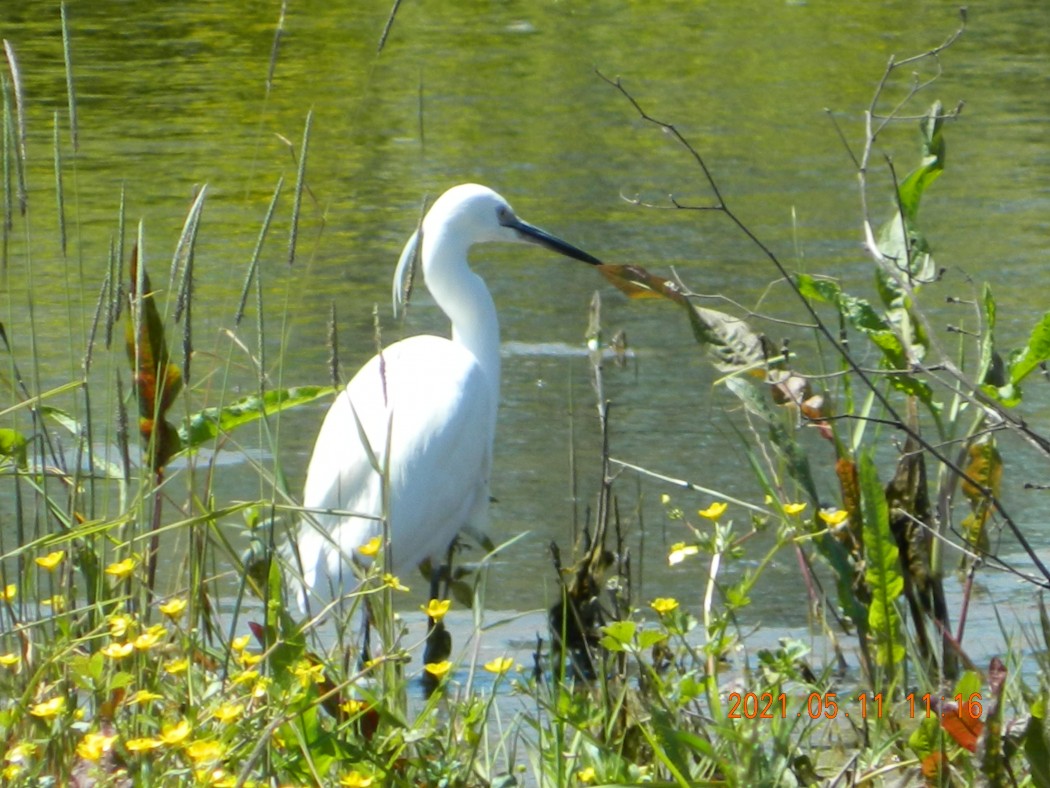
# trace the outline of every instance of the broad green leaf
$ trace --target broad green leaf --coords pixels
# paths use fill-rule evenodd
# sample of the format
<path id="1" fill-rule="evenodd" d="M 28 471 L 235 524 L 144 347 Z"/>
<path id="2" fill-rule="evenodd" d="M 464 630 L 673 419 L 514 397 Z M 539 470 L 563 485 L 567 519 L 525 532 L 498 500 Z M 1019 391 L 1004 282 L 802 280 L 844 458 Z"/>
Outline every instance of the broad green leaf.
<path id="1" fill-rule="evenodd" d="M 801 293 L 808 298 L 834 306 L 845 321 L 854 328 L 866 335 L 882 353 L 884 366 L 891 370 L 901 370 L 900 374 L 888 375 L 889 383 L 898 391 L 916 397 L 930 408 L 938 407 L 933 398 L 933 390 L 927 383 L 913 374 L 909 360 L 909 351 L 902 342 L 901 335 L 914 338 L 910 318 L 895 330 L 894 326 L 877 312 L 867 300 L 844 293 L 838 284 L 829 280 L 816 279 L 804 274 L 798 277 L 797 284 Z M 912 354 L 917 349 L 912 345 Z"/>
<path id="2" fill-rule="evenodd" d="M 626 646 L 632 642 L 638 625 L 632 621 L 615 621 L 602 628 L 603 633 L 609 638 L 622 646 Z"/>
<path id="3" fill-rule="evenodd" d="M 860 457 L 859 472 L 863 511 L 863 533 L 866 565 L 865 580 L 871 594 L 868 615 L 870 634 L 874 642 L 877 663 L 888 670 L 891 679 L 905 653 L 901 622 L 895 603 L 903 592 L 904 580 L 899 568 L 899 551 L 889 526 L 888 507 L 884 491 L 879 481 L 873 459 L 866 453 Z"/>
<path id="4" fill-rule="evenodd" d="M 332 394 L 338 390 L 331 386 L 304 386 L 293 388 L 268 391 L 261 395 L 252 395 L 222 407 L 206 408 L 190 416 L 179 430 L 179 435 L 185 450 L 191 452 L 222 434 L 244 425 L 287 409 L 303 405 Z"/>
<path id="5" fill-rule="evenodd" d="M 5 428 L 0 430 L 0 456 L 10 457 L 19 468 L 25 468 L 27 464 L 27 443 L 25 437 L 19 432 L 13 429 Z"/>
<path id="6" fill-rule="evenodd" d="M 1047 312 L 1033 329 L 1026 347 L 1016 357 L 1011 359 L 1010 370 L 1010 381 L 1016 385 L 1041 364 L 1050 359 L 1050 312 Z"/>
<path id="7" fill-rule="evenodd" d="M 1050 747 L 1047 739 L 1045 698 L 1041 697 L 1034 702 L 1031 707 L 1031 716 L 1025 729 L 1024 738 L 1024 750 L 1027 757 L 1030 770 L 1029 775 L 1032 780 L 1032 784 L 1040 788 L 1050 788 Z"/>

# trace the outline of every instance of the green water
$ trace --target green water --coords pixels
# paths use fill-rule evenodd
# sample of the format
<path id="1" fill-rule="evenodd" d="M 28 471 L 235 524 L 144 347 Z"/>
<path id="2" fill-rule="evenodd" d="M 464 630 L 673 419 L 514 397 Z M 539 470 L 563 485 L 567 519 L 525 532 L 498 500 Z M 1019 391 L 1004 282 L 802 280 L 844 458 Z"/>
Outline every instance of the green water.
<path id="1" fill-rule="evenodd" d="M 389 276 L 425 197 L 461 181 L 482 181 L 506 195 L 522 216 L 611 262 L 636 263 L 666 274 L 672 268 L 696 291 L 721 295 L 766 314 L 795 319 L 800 314 L 768 262 L 722 215 L 668 209 L 667 194 L 693 205 L 711 205 L 711 191 L 689 154 L 644 121 L 596 72 L 621 79 L 648 112 L 675 125 L 703 156 L 731 208 L 791 267 L 838 276 L 855 293 L 873 296 L 870 262 L 863 252 L 856 174 L 835 123 L 858 152 L 864 113 L 889 57 L 913 55 L 946 39 L 959 23 L 952 3 L 710 2 L 403 2 L 381 53 L 376 53 L 391 2 L 289 2 L 270 87 L 268 81 L 279 2 L 71 2 L 68 6 L 80 147 L 72 150 L 58 5 L 24 0 L 0 5 L 0 30 L 17 54 L 26 98 L 28 211 L 7 235 L 2 318 L 17 362 L 36 391 L 79 376 L 94 308 L 117 233 L 121 189 L 126 198 L 126 249 L 143 221 L 146 261 L 165 297 L 171 255 L 196 188 L 209 187 L 197 249 L 193 317 L 195 407 L 216 403 L 221 391 L 250 392 L 258 385 L 252 359 L 261 358 L 272 386 L 327 382 L 327 315 L 335 306 L 345 376 L 374 351 L 372 307 L 378 303 L 386 341 L 408 332 L 445 330 L 443 318 L 420 297 L 406 329 L 389 319 Z M 545 545 L 554 538 L 567 550 L 574 509 L 582 519 L 597 490 L 599 438 L 582 342 L 591 294 L 601 290 L 606 333 L 624 329 L 637 360 L 624 371 L 607 370 L 614 456 L 750 500 L 758 495 L 731 425 L 743 422 L 676 311 L 658 302 L 630 302 L 588 270 L 525 248 L 488 247 L 474 257 L 497 302 L 507 347 L 494 479 L 493 536 L 498 542 L 529 529 L 495 571 L 487 602 L 494 608 L 542 607 L 555 587 Z M 946 277 L 923 292 L 938 326 L 966 321 L 945 297 L 973 298 L 971 279 L 990 281 L 1000 305 L 999 339 L 1010 348 L 1050 304 L 1044 285 L 1050 210 L 1050 95 L 1045 88 L 1050 37 L 1050 5 L 1033 2 L 975 3 L 966 35 L 942 56 L 943 76 L 913 107 L 966 102 L 961 118 L 948 126 L 948 167 L 923 204 L 923 221 Z M 217 467 L 213 489 L 219 503 L 270 495 L 270 481 L 243 458 L 246 453 L 270 472 L 278 463 L 297 494 L 323 409 L 313 406 L 280 418 L 276 457 L 250 428 L 225 447 L 240 461 Z M 624 476 L 617 489 L 644 595 L 701 593 L 695 577 L 663 570 L 666 543 L 686 537 L 664 525 L 658 498 L 668 487 Z M 901 174 L 917 163 L 916 126 L 907 122 L 886 131 L 872 160 L 872 221 L 880 223 L 890 210 L 887 155 Z M 261 258 L 265 323 L 261 345 L 254 301 L 240 326 L 233 317 L 270 196 L 283 176 L 284 189 Z M 1037 545 L 1048 507 L 1020 484 L 1046 478 L 1017 446 L 1007 457 L 1007 496 Z M 754 619 L 805 621 L 797 568 L 790 562 L 769 572 Z M 127 365 L 119 341 L 94 353 L 95 406 L 107 416 L 115 410 L 113 379 Z M 295 261 L 289 265 L 289 234 L 296 161 L 308 112 L 312 122 Z M 59 247 L 52 141 L 58 115 L 68 247 Z M 1029 415 L 1036 428 L 1050 421 L 1046 396 L 1033 383 Z M 760 321 L 759 327 L 806 350 L 806 332 Z M 1002 585 L 995 592 L 1022 605 L 1031 587 Z M 889 90 L 883 111 L 908 88 L 906 76 Z M 571 499 L 570 452 L 575 446 L 578 500 Z M 675 494 L 685 508 L 705 507 L 709 499 Z M 177 479 L 170 495 L 184 502 L 190 486 Z M 636 510 L 647 524 L 645 547 L 639 545 Z M 623 196 L 657 203 L 658 209 L 638 207 Z"/>

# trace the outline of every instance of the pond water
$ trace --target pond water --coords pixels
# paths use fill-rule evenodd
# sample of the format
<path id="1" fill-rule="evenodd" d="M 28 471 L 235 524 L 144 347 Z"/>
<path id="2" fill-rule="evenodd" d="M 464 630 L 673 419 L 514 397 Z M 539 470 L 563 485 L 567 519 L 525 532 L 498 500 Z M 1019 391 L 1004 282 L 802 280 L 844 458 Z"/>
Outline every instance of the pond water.
<path id="1" fill-rule="evenodd" d="M 390 275 L 425 197 L 462 181 L 480 181 L 505 194 L 522 216 L 610 262 L 639 264 L 772 317 L 797 319 L 801 312 L 767 260 L 722 214 L 669 210 L 668 193 L 693 206 L 712 204 L 708 183 L 687 152 L 639 116 L 597 73 L 620 78 L 646 110 L 676 126 L 702 154 L 732 210 L 790 267 L 839 277 L 848 290 L 874 299 L 870 262 L 863 251 L 856 173 L 836 126 L 856 152 L 863 139 L 863 115 L 890 56 L 914 55 L 945 40 L 959 25 L 952 3 L 694 2 L 537 2 L 403 3 L 378 54 L 391 2 L 290 3 L 268 86 L 279 2 L 71 3 L 69 13 L 80 148 L 71 150 L 60 18 L 55 2 L 23 0 L 0 7 L 0 31 L 18 57 L 26 99 L 28 214 L 5 239 L 3 320 L 19 366 L 41 392 L 78 376 L 124 195 L 129 246 L 141 219 L 146 263 L 161 288 L 195 188 L 209 187 L 195 257 L 193 398 L 199 408 L 255 388 L 259 358 L 273 387 L 327 382 L 329 311 L 336 311 L 344 376 L 374 352 L 373 307 L 378 304 L 385 342 L 407 333 L 445 330 L 445 321 L 419 292 L 407 327 L 389 319 Z M 473 256 L 500 309 L 505 355 L 493 488 L 493 537 L 497 543 L 528 530 L 492 571 L 487 602 L 494 609 L 541 609 L 558 592 L 546 545 L 555 538 L 567 552 L 574 523 L 592 506 L 600 478 L 600 442 L 583 339 L 593 292 L 602 292 L 605 336 L 624 329 L 634 356 L 625 368 L 606 367 L 606 394 L 612 402 L 611 453 L 617 458 L 742 499 L 762 500 L 738 434 L 745 421 L 675 308 L 666 303 L 628 300 L 588 269 L 527 248 L 484 247 Z M 1050 91 L 1046 90 L 1050 5 L 1016 1 L 974 7 L 965 36 L 942 55 L 943 76 L 908 111 L 918 116 L 936 99 L 966 108 L 947 129 L 948 168 L 924 201 L 923 222 L 946 276 L 922 292 L 937 327 L 971 321 L 945 298 L 973 299 L 975 282 L 989 281 L 999 302 L 998 339 L 1005 348 L 1019 346 L 1049 303 L 1044 282 L 1050 213 Z M 669 594 L 698 601 L 703 589 L 698 571 L 666 569 L 667 545 L 689 536 L 663 518 L 662 492 L 690 511 L 712 500 L 626 473 L 616 487 L 643 599 Z M 225 447 L 237 461 L 217 466 L 212 488 L 218 503 L 272 496 L 272 474 L 278 466 L 297 496 L 323 405 L 282 414 L 271 442 L 248 428 Z M 1045 466 L 1014 445 L 1005 447 L 1005 499 L 1037 548 L 1046 551 L 1047 503 L 1022 484 L 1045 482 Z M 788 554 L 764 576 L 748 615 L 754 624 L 804 625 L 808 615 L 797 567 Z M 910 120 L 885 132 L 872 165 L 873 220 L 880 223 L 890 209 L 888 155 L 901 175 L 918 161 L 917 125 Z M 261 255 L 263 322 L 254 301 L 239 326 L 233 318 L 270 197 L 283 176 L 283 192 Z M 94 355 L 95 408 L 113 414 L 117 371 L 127 379 L 120 341 Z M 306 181 L 294 263 L 289 264 L 290 216 L 298 150 L 311 114 Z M 984 574 L 990 598 L 1026 610 L 1033 588 L 1004 575 Z M 63 164 L 67 250 L 59 246 L 52 145 L 57 117 Z M 777 338 L 790 336 L 805 368 L 819 371 L 806 331 L 760 319 L 755 326 Z M 1037 430 L 1050 427 L 1050 401 L 1036 380 L 1026 392 L 1025 416 Z M 176 479 L 170 495 L 186 500 L 203 482 Z M 1001 555 L 1028 569 L 1012 540 L 1002 538 Z M 831 462 L 829 450 L 813 439 L 814 462 Z M 905 72 L 888 93 L 898 99 L 910 82 Z M 623 196 L 660 205 L 643 208 Z"/>

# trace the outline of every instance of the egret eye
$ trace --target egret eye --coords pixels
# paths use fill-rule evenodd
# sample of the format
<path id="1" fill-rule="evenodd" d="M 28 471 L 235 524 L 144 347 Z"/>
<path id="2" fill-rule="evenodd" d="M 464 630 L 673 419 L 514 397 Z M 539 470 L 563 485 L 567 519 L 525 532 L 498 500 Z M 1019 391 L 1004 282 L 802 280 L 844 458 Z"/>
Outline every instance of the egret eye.
<path id="1" fill-rule="evenodd" d="M 513 213 L 508 206 L 502 205 L 497 208 L 497 218 L 499 223 L 505 226 L 511 223 L 513 219 Z"/>

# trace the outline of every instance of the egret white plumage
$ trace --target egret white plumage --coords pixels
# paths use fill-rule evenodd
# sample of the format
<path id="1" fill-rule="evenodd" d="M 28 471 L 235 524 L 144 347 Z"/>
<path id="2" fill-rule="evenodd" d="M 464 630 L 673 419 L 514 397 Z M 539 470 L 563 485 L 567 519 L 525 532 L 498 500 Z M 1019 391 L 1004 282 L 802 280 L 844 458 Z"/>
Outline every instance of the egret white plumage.
<path id="1" fill-rule="evenodd" d="M 504 198 L 488 188 L 472 183 L 449 188 L 434 204 L 403 250 L 394 278 L 395 311 L 401 306 L 405 281 L 418 248 L 426 286 L 451 323 L 451 339 L 429 335 L 414 336 L 395 343 L 367 362 L 338 396 L 323 421 L 308 468 L 303 503 L 309 513 L 298 534 L 297 547 L 306 592 L 323 600 L 334 598 L 357 584 L 350 562 L 364 560 L 358 550 L 375 536 L 382 534 L 384 517 L 390 534 L 385 558 L 388 571 L 400 573 L 431 557 L 438 567 L 453 539 L 464 526 L 483 528 L 487 519 L 493 442 L 500 388 L 500 337 L 495 305 L 484 282 L 468 266 L 468 249 L 477 242 L 533 242 L 566 256 L 592 264 L 602 264 L 595 257 L 519 219 Z"/>

